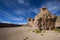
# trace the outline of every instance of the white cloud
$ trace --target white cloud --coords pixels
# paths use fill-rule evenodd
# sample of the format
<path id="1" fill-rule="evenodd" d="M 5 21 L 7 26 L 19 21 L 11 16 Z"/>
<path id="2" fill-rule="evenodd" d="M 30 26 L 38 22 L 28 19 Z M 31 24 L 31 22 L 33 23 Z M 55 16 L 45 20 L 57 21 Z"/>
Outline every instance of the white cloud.
<path id="1" fill-rule="evenodd" d="M 2 11 L 2 14 L 12 17 L 16 17 L 12 15 L 1 10 L 0 11 L 1 13 Z"/>
<path id="2" fill-rule="evenodd" d="M 12 20 L 19 21 L 23 21 L 25 19 L 22 17 L 18 18 L 12 18 Z"/>
<path id="3" fill-rule="evenodd" d="M 19 3 L 27 7 L 31 6 L 30 5 L 30 3 L 25 1 L 26 0 L 18 0 Z"/>
<path id="4" fill-rule="evenodd" d="M 3 5 L 4 4 L 8 7 L 12 9 L 13 7 L 11 6 L 16 4 L 10 0 L 6 0 L 8 1 L 3 1 Z M 16 6 L 15 5 L 15 7 L 16 7 Z"/>
<path id="5" fill-rule="evenodd" d="M 19 14 L 24 14 L 24 9 L 23 11 L 18 9 L 19 10 L 14 11 L 15 14 L 19 16 L 21 15 Z"/>
<path id="6" fill-rule="evenodd" d="M 36 13 L 38 13 L 38 9 L 33 9 L 32 11 Z"/>
<path id="7" fill-rule="evenodd" d="M 12 20 L 17 21 L 23 21 L 24 19 L 21 15 L 19 18 L 10 14 L 7 13 L 1 10 L 0 11 L 5 15 L 2 15 Z"/>
<path id="8" fill-rule="evenodd" d="M 29 16 L 31 12 L 35 12 L 37 15 L 39 13 L 38 9 L 34 8 L 35 9 L 31 8 L 30 8 L 26 10 L 19 10 L 19 9 L 14 12 L 14 13 L 19 16 L 21 15 L 25 15 L 27 12 Z M 27 16 L 27 15 L 26 14 L 26 16 Z"/>
<path id="9" fill-rule="evenodd" d="M 18 3 L 24 4 L 25 3 L 24 0 L 17 0 L 20 2 Z"/>
<path id="10" fill-rule="evenodd" d="M 26 23 L 17 23 L 20 24 L 28 24 Z"/>
<path id="11" fill-rule="evenodd" d="M 57 6 L 53 5 L 55 6 L 53 6 L 49 8 L 48 8 L 51 12 L 55 13 L 59 10 Z"/>
<path id="12" fill-rule="evenodd" d="M 0 22 L 5 23 L 10 23 L 12 22 L 2 21 Z"/>
<path id="13" fill-rule="evenodd" d="M 57 2 L 47 2 L 41 7 L 47 7 L 49 11 L 53 12 L 51 13 L 56 13 L 60 8 L 60 7 Z"/>

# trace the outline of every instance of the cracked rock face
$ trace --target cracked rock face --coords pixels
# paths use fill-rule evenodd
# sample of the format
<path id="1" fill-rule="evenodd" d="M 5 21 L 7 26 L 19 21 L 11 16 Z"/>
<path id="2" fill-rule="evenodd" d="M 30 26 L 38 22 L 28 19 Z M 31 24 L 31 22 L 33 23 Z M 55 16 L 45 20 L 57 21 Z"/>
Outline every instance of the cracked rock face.
<path id="1" fill-rule="evenodd" d="M 30 26 L 35 27 L 36 27 L 41 30 L 47 30 L 48 29 L 49 30 L 54 29 L 56 20 L 57 18 L 57 16 L 50 13 L 47 8 L 41 8 L 40 11 L 41 12 L 37 15 L 36 15 L 34 19 L 28 18 L 28 22 Z"/>

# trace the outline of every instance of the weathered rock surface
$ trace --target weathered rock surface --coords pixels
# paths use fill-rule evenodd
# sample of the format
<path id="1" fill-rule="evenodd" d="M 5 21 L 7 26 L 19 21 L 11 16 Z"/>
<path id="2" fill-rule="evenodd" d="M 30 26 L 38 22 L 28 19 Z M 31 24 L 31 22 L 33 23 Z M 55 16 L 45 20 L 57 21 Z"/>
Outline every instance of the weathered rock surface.
<path id="1" fill-rule="evenodd" d="M 46 29 L 50 30 L 54 29 L 56 20 L 57 18 L 57 16 L 50 13 L 47 8 L 41 8 L 40 11 L 41 12 L 37 15 L 36 15 L 34 19 L 28 18 L 28 22 L 30 26 L 35 27 L 36 27 L 41 30 L 48 30 Z"/>

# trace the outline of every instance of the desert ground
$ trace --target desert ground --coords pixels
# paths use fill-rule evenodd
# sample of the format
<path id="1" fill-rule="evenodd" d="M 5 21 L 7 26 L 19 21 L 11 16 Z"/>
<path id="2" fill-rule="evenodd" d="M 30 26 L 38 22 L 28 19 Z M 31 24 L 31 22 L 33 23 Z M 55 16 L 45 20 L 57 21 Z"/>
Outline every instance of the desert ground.
<path id="1" fill-rule="evenodd" d="M 5 28 L 0 28 L 0 40 L 60 40 L 60 33 L 49 31 L 45 33 L 37 33 L 33 32 L 31 27 L 9 27 Z M 44 35 L 41 35 L 42 34 Z"/>
<path id="2" fill-rule="evenodd" d="M 0 28 L 0 40 L 60 40 L 60 33 L 55 32 L 51 31 L 47 31 L 46 33 L 36 33 L 32 31 L 33 29 L 31 27 L 27 26 L 21 26 L 23 27 L 20 26 L 18 27 L 8 27 Z M 60 26 L 60 18 L 59 16 L 56 23 L 56 27 Z M 43 34 L 43 35 L 42 36 L 42 34 Z"/>

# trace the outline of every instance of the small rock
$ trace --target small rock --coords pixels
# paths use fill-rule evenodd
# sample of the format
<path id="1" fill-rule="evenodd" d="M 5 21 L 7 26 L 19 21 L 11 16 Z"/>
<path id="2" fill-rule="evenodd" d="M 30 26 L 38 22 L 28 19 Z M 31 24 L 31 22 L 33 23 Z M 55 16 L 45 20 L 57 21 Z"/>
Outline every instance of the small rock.
<path id="1" fill-rule="evenodd" d="M 28 37 L 25 38 L 28 39 Z"/>

